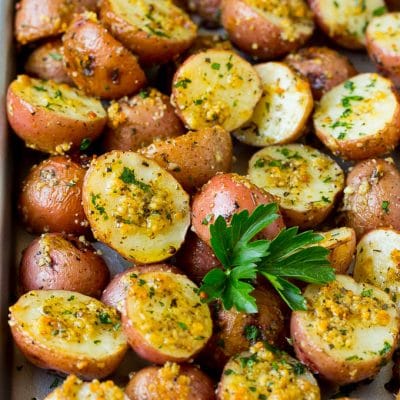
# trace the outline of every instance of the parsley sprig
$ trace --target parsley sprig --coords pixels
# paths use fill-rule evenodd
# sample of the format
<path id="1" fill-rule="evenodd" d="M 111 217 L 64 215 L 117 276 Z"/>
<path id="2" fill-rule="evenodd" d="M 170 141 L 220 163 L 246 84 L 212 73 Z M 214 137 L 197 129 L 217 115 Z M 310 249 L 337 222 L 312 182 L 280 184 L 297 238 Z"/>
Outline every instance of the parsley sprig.
<path id="1" fill-rule="evenodd" d="M 230 309 L 234 307 L 239 311 L 250 313 L 257 313 L 257 306 L 255 300 L 251 293 L 254 289 L 253 282 L 258 274 L 264 276 L 272 285 L 292 310 L 306 310 L 306 303 L 300 289 L 286 279 L 294 279 L 309 283 L 323 284 L 333 281 L 335 277 L 334 271 L 327 258 L 328 250 L 317 245 L 324 237 L 311 231 L 299 233 L 297 227 L 284 229 L 272 240 L 260 239 L 253 240 L 260 232 L 278 218 L 278 206 L 274 203 L 258 206 L 250 216 L 247 209 L 233 216 L 229 227 L 223 217 L 219 216 L 210 228 L 211 238 L 211 245 L 217 258 L 222 263 L 222 268 L 215 268 L 207 273 L 200 288 L 201 292 L 205 293 L 207 302 L 220 298 L 225 309 Z"/>

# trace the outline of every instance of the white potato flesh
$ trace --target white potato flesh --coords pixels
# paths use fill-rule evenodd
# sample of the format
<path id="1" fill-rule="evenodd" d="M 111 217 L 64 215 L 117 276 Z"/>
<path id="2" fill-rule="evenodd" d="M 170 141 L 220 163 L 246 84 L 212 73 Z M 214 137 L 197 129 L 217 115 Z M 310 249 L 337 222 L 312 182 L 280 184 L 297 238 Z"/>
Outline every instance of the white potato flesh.
<path id="1" fill-rule="evenodd" d="M 202 302 L 196 285 L 185 276 L 169 272 L 158 271 L 138 274 L 136 279 L 132 278 L 130 282 L 130 286 L 126 300 L 126 312 L 129 323 L 132 327 L 143 339 L 149 346 L 166 355 L 176 358 L 188 359 L 198 352 L 208 341 L 212 333 L 212 322 L 208 305 Z"/>
<path id="2" fill-rule="evenodd" d="M 325 238 L 322 241 L 317 244 L 329 250 L 333 250 L 342 245 L 346 244 L 354 238 L 354 230 L 351 228 L 345 227 L 336 228 L 325 232 L 317 232 Z"/>
<path id="3" fill-rule="evenodd" d="M 222 377 L 218 390 L 218 398 L 221 400 L 237 400 L 244 399 L 248 400 L 271 399 L 302 400 L 320 400 L 320 391 L 317 383 L 315 379 L 305 366 L 287 354 L 277 349 L 266 347 L 263 343 L 258 342 L 247 351 L 239 354 L 231 358 L 226 365 L 223 372 Z"/>
<path id="4" fill-rule="evenodd" d="M 195 130 L 216 125 L 220 125 L 227 130 L 231 131 L 240 127 L 251 118 L 254 109 L 262 94 L 260 78 L 254 68 L 245 60 L 232 51 L 212 49 L 190 56 L 177 71 L 173 80 L 173 87 L 172 102 L 176 108 L 178 114 L 189 129 Z"/>
<path id="5" fill-rule="evenodd" d="M 26 339 L 32 341 L 32 346 L 52 350 L 55 354 L 73 356 L 78 359 L 89 358 L 93 360 L 103 361 L 110 357 L 121 352 L 127 345 L 126 338 L 122 331 L 120 317 L 114 309 L 93 298 L 74 292 L 59 290 L 38 290 L 29 292 L 20 297 L 16 304 L 10 307 L 10 316 L 9 325 L 21 332 Z"/>
<path id="6" fill-rule="evenodd" d="M 276 145 L 267 147 L 254 154 L 250 161 L 249 168 L 249 177 L 252 182 L 259 187 L 274 195 L 282 208 L 302 212 L 306 212 L 313 209 L 324 209 L 332 204 L 344 185 L 344 175 L 342 170 L 334 160 L 314 148 L 299 144 L 290 144 L 286 145 Z"/>
<path id="7" fill-rule="evenodd" d="M 97 379 L 90 382 L 84 382 L 75 376 L 70 374 L 61 386 L 57 388 L 46 397 L 45 400 L 123 400 L 128 400 L 128 397 L 124 393 L 124 391 L 117 386 L 111 381 L 99 382 Z"/>
<path id="8" fill-rule="evenodd" d="M 270 62 L 256 65 L 255 68 L 261 78 L 263 87 L 263 94 L 255 109 L 251 120 L 241 128 L 234 132 L 234 136 L 244 143 L 256 146 L 265 146 L 273 144 L 282 144 L 294 141 L 300 137 L 302 133 L 308 118 L 313 108 L 313 99 L 308 81 L 302 78 L 286 65 L 278 62 Z"/>
<path id="9" fill-rule="evenodd" d="M 349 141 L 364 140 L 369 136 L 373 137 L 379 134 L 392 124 L 397 112 L 399 106 L 395 95 L 392 90 L 392 85 L 390 81 L 375 73 L 365 73 L 356 76 L 337 86 L 323 96 L 314 113 L 314 123 L 316 130 L 322 132 L 328 141 Z"/>
<path id="10" fill-rule="evenodd" d="M 377 46 L 386 53 L 392 55 L 400 55 L 400 13 L 389 13 L 384 15 L 373 18 L 368 26 L 366 34 L 369 39 Z"/>
<path id="11" fill-rule="evenodd" d="M 357 246 L 357 250 L 354 271 L 354 279 L 359 282 L 365 282 L 380 288 L 389 294 L 399 307 L 400 305 L 400 232 L 389 229 L 377 229 L 369 232 L 362 237 Z"/>
<path id="12" fill-rule="evenodd" d="M 160 261 L 172 256 L 181 246 L 190 223 L 189 197 L 172 175 L 155 163 L 134 152 L 112 151 L 93 160 L 89 169 L 86 174 L 83 189 L 83 203 L 85 212 L 96 239 L 108 244 L 126 258 L 141 263 L 148 263 Z"/>

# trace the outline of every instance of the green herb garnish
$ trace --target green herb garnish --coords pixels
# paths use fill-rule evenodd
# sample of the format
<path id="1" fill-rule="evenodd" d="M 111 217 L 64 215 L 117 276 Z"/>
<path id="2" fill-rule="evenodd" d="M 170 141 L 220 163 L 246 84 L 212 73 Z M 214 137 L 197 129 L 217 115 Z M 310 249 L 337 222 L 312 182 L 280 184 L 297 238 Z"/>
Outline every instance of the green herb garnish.
<path id="1" fill-rule="evenodd" d="M 80 150 L 83 151 L 87 150 L 91 144 L 91 139 L 87 138 L 83 138 L 85 139 L 82 139 L 80 146 Z"/>
<path id="2" fill-rule="evenodd" d="M 142 181 L 136 179 L 135 173 L 133 169 L 130 169 L 126 167 L 124 167 L 123 171 L 119 178 L 120 179 L 125 183 L 128 184 L 132 184 L 137 186 L 144 191 L 151 191 L 151 186 L 147 184 Z"/>

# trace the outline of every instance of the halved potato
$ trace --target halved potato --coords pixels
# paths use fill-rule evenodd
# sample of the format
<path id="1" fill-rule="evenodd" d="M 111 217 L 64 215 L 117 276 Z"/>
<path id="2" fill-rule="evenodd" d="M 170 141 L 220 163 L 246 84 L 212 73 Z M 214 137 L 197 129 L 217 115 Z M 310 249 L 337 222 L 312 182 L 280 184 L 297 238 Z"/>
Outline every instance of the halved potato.
<path id="1" fill-rule="evenodd" d="M 323 221 L 332 210 L 334 206 L 336 198 L 343 189 L 344 185 L 344 173 L 338 164 L 328 156 L 311 147 L 299 144 L 291 144 L 287 145 L 278 145 L 267 147 L 254 154 L 250 161 L 249 168 L 249 178 L 256 185 L 274 196 L 277 200 L 288 225 L 304 228 L 313 227 Z"/>
<path id="2" fill-rule="evenodd" d="M 100 135 L 106 122 L 107 115 L 100 102 L 95 98 L 87 97 L 84 93 L 65 84 L 58 84 L 52 81 L 47 81 L 31 78 L 25 75 L 19 75 L 9 86 L 7 94 L 7 114 L 8 120 L 15 133 L 25 141 L 27 146 L 51 154 L 62 154 L 72 149 L 78 149 L 83 139 L 94 140 Z"/>
<path id="3" fill-rule="evenodd" d="M 227 31 L 230 38 L 241 50 L 258 58 L 268 60 L 282 56 L 298 48 L 307 41 L 312 34 L 314 29 L 312 14 L 305 0 L 223 0 L 221 7 L 221 18 L 222 24 Z"/>
<path id="4" fill-rule="evenodd" d="M 238 354 L 230 359 L 224 369 L 217 391 L 217 398 L 220 400 L 257 400 L 264 399 L 321 400 L 320 390 L 315 379 L 305 366 L 284 352 L 261 342 L 258 342 L 247 351 Z"/>
<path id="5" fill-rule="evenodd" d="M 305 290 L 304 295 L 307 301 L 308 311 L 296 311 L 292 314 L 291 323 L 291 335 L 298 358 L 329 381 L 342 385 L 360 381 L 374 376 L 390 358 L 398 343 L 399 319 L 396 306 L 385 292 L 373 286 L 355 282 L 351 277 L 343 275 L 337 275 L 336 280 L 324 286 L 310 285 Z"/>
<path id="6" fill-rule="evenodd" d="M 133 152 L 112 151 L 93 160 L 89 169 L 86 174 L 83 189 L 83 206 L 95 237 L 99 240 L 109 245 L 125 257 L 139 263 L 148 263 L 160 261 L 172 256 L 179 248 L 183 241 L 190 222 L 189 197 L 172 175 L 163 169 L 155 162 Z"/>
<path id="7" fill-rule="evenodd" d="M 74 375 L 69 375 L 62 385 L 50 393 L 44 400 L 74 400 L 72 399 L 81 400 L 128 400 L 128 397 L 124 393 L 124 391 L 117 386 L 111 381 L 99 382 L 97 379 L 90 382 L 84 382 Z"/>
<path id="8" fill-rule="evenodd" d="M 192 192 L 199 188 L 215 175 L 219 172 L 230 172 L 232 161 L 232 142 L 230 134 L 224 129 L 218 126 L 214 126 L 196 131 L 189 132 L 183 135 L 163 141 L 157 141 L 139 152 L 148 158 L 153 159 L 162 167 L 171 173 L 187 191 Z"/>
<path id="9" fill-rule="evenodd" d="M 338 44 L 349 49 L 360 49 L 364 47 L 366 42 L 365 37 L 365 31 L 368 24 L 374 16 L 386 11 L 384 0 L 367 0 L 351 2 L 344 0 L 309 0 L 310 7 L 314 13 L 317 23 L 322 30 L 333 40 Z"/>
<path id="10" fill-rule="evenodd" d="M 147 63 L 162 63 L 173 59 L 190 47 L 196 36 L 197 28 L 186 13 L 169 0 L 143 0 L 139 1 L 127 0 L 105 0 L 101 1 L 100 16 L 102 22 L 116 38 L 134 53 L 138 55 L 141 61 Z"/>
<path id="11" fill-rule="evenodd" d="M 126 299 L 126 309 L 122 315 L 123 327 L 129 343 L 136 353 L 148 361 L 160 364 L 168 361 L 179 362 L 191 360 L 205 345 L 211 336 L 212 332 L 212 322 L 208 305 L 202 302 L 197 286 L 184 275 L 166 271 L 151 271 L 153 272 L 138 273 L 130 283 L 130 287 Z"/>
<path id="12" fill-rule="evenodd" d="M 356 76 L 337 86 L 323 96 L 314 113 L 314 125 L 317 136 L 333 153 L 347 159 L 356 160 L 368 158 L 390 152 L 400 141 L 400 105 L 397 94 L 391 82 L 387 79 L 375 73 L 364 73 Z"/>
<path id="13" fill-rule="evenodd" d="M 383 290 L 390 295 L 393 301 L 400 305 L 400 274 L 399 270 L 400 264 L 400 232 L 389 228 L 382 228 L 373 230 L 367 233 L 362 237 L 357 246 L 357 252 L 353 275 L 356 281 L 368 283 L 377 287 Z"/>
<path id="14" fill-rule="evenodd" d="M 255 70 L 249 63 L 232 51 L 213 49 L 192 55 L 178 68 L 173 80 L 173 91 L 171 101 L 175 107 L 178 114 L 188 128 L 193 130 L 220 125 L 228 131 L 237 129 L 251 118 L 253 111 L 262 94 L 260 78 Z"/>
<path id="15" fill-rule="evenodd" d="M 41 290 L 25 293 L 10 309 L 9 325 L 16 344 L 28 360 L 40 368 L 51 369 L 64 373 L 75 374 L 86 379 L 103 378 L 113 372 L 122 360 L 128 347 L 125 336 L 122 331 L 121 322 L 116 310 L 106 306 L 96 299 L 75 292 L 59 290 Z"/>
<path id="16" fill-rule="evenodd" d="M 255 109 L 250 121 L 234 132 L 234 136 L 239 140 L 247 144 L 262 147 L 273 144 L 283 144 L 292 142 L 299 138 L 304 131 L 305 126 L 313 108 L 313 100 L 311 90 L 308 82 L 289 67 L 283 63 L 277 62 L 268 63 L 256 65 L 255 68 L 262 80 L 263 94 Z"/>

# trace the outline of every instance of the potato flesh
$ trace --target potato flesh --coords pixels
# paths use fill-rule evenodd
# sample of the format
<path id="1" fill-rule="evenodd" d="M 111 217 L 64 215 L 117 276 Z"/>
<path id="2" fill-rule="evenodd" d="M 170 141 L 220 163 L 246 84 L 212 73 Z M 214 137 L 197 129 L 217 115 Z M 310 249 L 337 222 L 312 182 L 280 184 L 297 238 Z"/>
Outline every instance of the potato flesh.
<path id="1" fill-rule="evenodd" d="M 368 37 L 381 49 L 389 54 L 398 55 L 400 54 L 400 13 L 390 13 L 385 15 L 374 18 L 372 20 L 368 27 L 367 32 Z"/>
<path id="2" fill-rule="evenodd" d="M 260 78 L 252 66 L 246 61 L 231 51 L 219 50 L 210 50 L 196 54 L 191 57 L 180 67 L 175 75 L 173 84 L 174 88 L 172 100 L 187 127 L 194 130 L 219 125 L 230 131 L 238 128 L 250 119 L 254 109 L 262 94 Z"/>
<path id="3" fill-rule="evenodd" d="M 93 161 L 86 175 L 83 191 L 83 200 L 85 212 L 96 238 L 108 244 L 125 257 L 143 263 L 156 262 L 167 258 L 174 254 L 183 241 L 190 222 L 189 203 L 189 197 L 172 175 L 165 171 L 154 162 L 132 152 L 113 151 L 105 154 Z"/>
<path id="4" fill-rule="evenodd" d="M 329 157 L 315 149 L 299 144 L 286 145 L 266 147 L 255 154 L 250 161 L 249 172 L 249 178 L 254 184 L 275 196 L 282 207 L 302 212 L 317 208 L 325 208 L 329 204 L 333 202 L 337 194 L 342 190 L 344 183 L 344 174 L 340 167 Z"/>
<path id="5" fill-rule="evenodd" d="M 311 91 L 308 82 L 298 76 L 288 67 L 281 63 L 273 62 L 255 66 L 256 71 L 258 72 L 261 78 L 263 87 L 263 94 L 255 109 L 249 125 L 248 124 L 234 133 L 237 138 L 245 143 L 257 146 L 285 143 L 291 140 L 295 140 L 300 134 L 312 109 L 313 104 Z"/>
<path id="6" fill-rule="evenodd" d="M 21 297 L 16 304 L 10 307 L 10 325 L 15 326 L 38 345 L 52 350 L 57 353 L 65 353 L 79 357 L 85 356 L 94 359 L 103 359 L 122 350 L 126 345 L 126 339 L 122 331 L 120 318 L 115 310 L 90 297 L 74 292 L 58 290 L 30 291 Z"/>
<path id="7" fill-rule="evenodd" d="M 138 275 L 137 279 L 132 279 L 126 302 L 127 316 L 132 325 L 151 346 L 164 354 L 179 358 L 189 358 L 203 347 L 212 334 L 212 323 L 208 305 L 202 303 L 197 291 L 196 285 L 183 275 L 166 272 L 152 272 Z"/>
<path id="8" fill-rule="evenodd" d="M 346 243 L 351 240 L 352 240 L 354 233 L 353 229 L 345 227 L 339 227 L 341 228 L 336 228 L 329 231 L 323 232 L 317 232 L 324 237 L 322 241 L 318 243 L 318 245 L 331 250 Z"/>
<path id="9" fill-rule="evenodd" d="M 336 87 L 324 95 L 316 109 L 314 116 L 314 123 L 316 130 L 323 132 L 337 140 L 349 140 L 365 139 L 366 136 L 373 136 L 385 129 L 387 125 L 391 124 L 394 118 L 398 106 L 398 102 L 395 95 L 392 91 L 391 82 L 375 73 L 365 73 L 357 76 Z"/>

